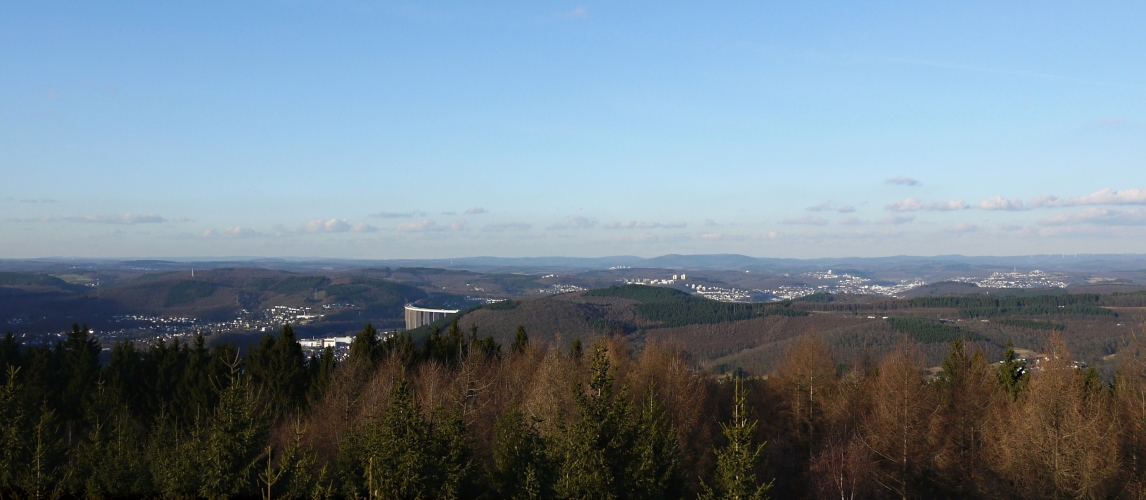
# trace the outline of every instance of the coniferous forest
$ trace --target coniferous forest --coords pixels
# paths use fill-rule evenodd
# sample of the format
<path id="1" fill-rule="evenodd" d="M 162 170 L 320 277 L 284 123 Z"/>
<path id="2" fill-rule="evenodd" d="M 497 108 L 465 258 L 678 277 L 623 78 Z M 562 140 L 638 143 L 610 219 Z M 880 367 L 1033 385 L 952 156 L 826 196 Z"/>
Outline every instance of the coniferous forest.
<path id="1" fill-rule="evenodd" d="M 953 339 L 939 375 L 927 376 L 910 334 L 884 359 L 836 360 L 815 335 L 797 339 L 776 371 L 766 376 L 716 377 L 700 372 L 679 347 L 649 342 L 636 350 L 621 336 L 572 341 L 570 348 L 532 342 L 522 327 L 508 347 L 455 323 L 417 343 L 408 333 L 384 339 L 369 325 L 354 338 L 348 358 L 338 363 L 330 350 L 306 359 L 289 325 L 242 353 L 230 344 L 207 346 L 204 339 L 149 345 L 120 342 L 101 364 L 99 344 L 80 325 L 56 345 L 21 346 L 8 334 L 0 345 L 0 496 L 37 498 L 125 496 L 311 498 L 954 498 L 1142 497 L 1146 495 L 1146 361 L 1132 344 L 1112 382 L 1075 366 L 1060 336 L 1049 335 L 1046 358 L 1028 366 L 1009 349 L 1001 363 L 965 348 L 962 339 Z"/>

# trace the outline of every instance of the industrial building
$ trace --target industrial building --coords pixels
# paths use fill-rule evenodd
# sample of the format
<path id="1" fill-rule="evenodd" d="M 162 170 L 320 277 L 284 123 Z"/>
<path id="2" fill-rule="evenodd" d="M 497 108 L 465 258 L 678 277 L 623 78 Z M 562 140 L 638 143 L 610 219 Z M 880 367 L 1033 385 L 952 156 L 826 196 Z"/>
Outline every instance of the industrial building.
<path id="1" fill-rule="evenodd" d="M 443 318 L 448 315 L 458 313 L 460 310 L 435 309 L 423 308 L 410 305 L 405 305 L 405 321 L 407 330 L 411 330 L 438 320 Z"/>

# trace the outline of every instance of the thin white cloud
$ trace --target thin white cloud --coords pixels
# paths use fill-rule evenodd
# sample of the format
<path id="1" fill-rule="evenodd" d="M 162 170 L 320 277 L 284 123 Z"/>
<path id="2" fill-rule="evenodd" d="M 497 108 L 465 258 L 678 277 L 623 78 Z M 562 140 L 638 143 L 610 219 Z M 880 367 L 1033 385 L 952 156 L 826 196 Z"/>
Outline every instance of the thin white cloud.
<path id="1" fill-rule="evenodd" d="M 585 19 L 589 17 L 589 13 L 587 9 L 583 6 L 579 6 L 569 11 L 562 12 L 560 16 L 567 19 L 579 20 L 580 19 Z"/>
<path id="2" fill-rule="evenodd" d="M 464 213 L 468 215 L 472 215 L 481 214 L 487 213 L 487 210 L 483 207 L 472 207 L 467 209 Z"/>
<path id="3" fill-rule="evenodd" d="M 7 201 L 15 201 L 21 203 L 37 204 L 54 203 L 58 203 L 58 200 L 47 198 L 25 198 L 17 199 L 13 197 L 8 197 L 4 199 Z"/>
<path id="4" fill-rule="evenodd" d="M 978 231 L 979 227 L 976 225 L 964 222 L 956 225 L 947 229 L 947 231 L 957 233 L 969 233 Z"/>
<path id="5" fill-rule="evenodd" d="M 331 219 L 327 220 L 317 220 L 309 222 L 302 227 L 301 231 L 309 233 L 332 233 L 355 232 L 374 232 L 378 230 L 376 227 L 361 223 L 351 224 L 344 219 Z"/>
<path id="6" fill-rule="evenodd" d="M 936 211 L 949 211 L 964 210 L 970 208 L 969 204 L 963 200 L 959 199 L 951 200 L 944 202 L 936 202 L 929 204 L 926 208 L 927 210 Z"/>
<path id="7" fill-rule="evenodd" d="M 914 198 L 908 198 L 891 203 L 884 207 L 888 210 L 898 212 L 907 212 L 924 210 L 927 211 L 946 211 L 963 210 L 971 207 L 963 200 L 951 200 L 944 202 L 937 202 L 925 203 L 918 199 Z"/>
<path id="8" fill-rule="evenodd" d="M 835 206 L 831 201 L 825 201 L 825 202 L 805 208 L 806 211 L 815 212 L 834 211 L 838 213 L 851 213 L 856 211 L 855 207 L 848 205 Z"/>
<path id="9" fill-rule="evenodd" d="M 265 233 L 250 228 L 246 228 L 239 226 L 233 226 L 222 231 L 218 231 L 213 229 L 202 232 L 202 237 L 210 239 L 221 238 L 247 238 L 265 236 Z"/>
<path id="10" fill-rule="evenodd" d="M 579 216 L 568 216 L 566 222 L 552 224 L 546 228 L 550 230 L 587 229 L 597 226 L 598 222 L 596 219 Z"/>
<path id="11" fill-rule="evenodd" d="M 310 233 L 334 233 L 347 232 L 351 229 L 351 225 L 344 219 L 330 219 L 328 220 L 317 220 L 309 222 L 303 226 L 302 231 Z"/>
<path id="12" fill-rule="evenodd" d="M 1129 120 L 1125 118 L 1117 117 L 1105 117 L 1099 119 L 1095 121 L 1095 125 L 1102 127 L 1121 127 L 1125 126 L 1129 124 Z"/>
<path id="13" fill-rule="evenodd" d="M 415 233 L 434 232 L 444 231 L 446 228 L 438 225 L 436 222 L 426 219 L 418 221 L 414 221 L 401 224 L 396 229 L 401 232 Z"/>
<path id="14" fill-rule="evenodd" d="M 884 180 L 886 184 L 898 185 L 907 186 L 918 186 L 922 184 L 919 180 L 907 177 L 895 177 Z"/>
<path id="15" fill-rule="evenodd" d="M 898 225 L 907 224 L 913 222 L 915 217 L 913 216 L 901 216 L 889 214 L 880 220 L 878 224 L 891 225 Z"/>
<path id="16" fill-rule="evenodd" d="M 671 228 L 683 228 L 687 226 L 687 224 L 683 222 L 667 223 L 651 222 L 635 221 L 626 221 L 622 222 L 614 222 L 603 226 L 608 229 L 648 229 Z"/>
<path id="17" fill-rule="evenodd" d="M 23 219 L 18 221 L 25 222 L 45 222 L 49 223 L 56 222 L 86 223 L 107 224 L 125 224 L 123 225 L 169 222 L 165 218 L 155 214 L 140 214 L 126 213 L 121 215 L 96 215 L 74 216 L 47 216 L 30 219 Z"/>
<path id="18" fill-rule="evenodd" d="M 738 241 L 761 240 L 766 240 L 775 239 L 781 236 L 781 232 L 773 231 L 765 233 L 746 234 L 738 233 L 729 233 L 717 231 L 710 231 L 696 234 L 695 239 L 706 241 Z"/>
<path id="19" fill-rule="evenodd" d="M 368 215 L 371 217 L 378 218 L 404 218 L 423 217 L 427 215 L 426 212 L 414 210 L 413 211 L 399 212 L 392 212 L 384 211 Z"/>
<path id="20" fill-rule="evenodd" d="M 870 222 L 863 220 L 859 219 L 855 217 L 850 217 L 838 223 L 841 225 L 853 226 L 866 225 Z"/>
<path id="21" fill-rule="evenodd" d="M 1021 200 L 1013 199 L 1007 199 L 998 195 L 994 197 L 982 200 L 978 204 L 978 208 L 985 210 L 995 210 L 1014 211 L 1025 210 L 1026 208 Z"/>
<path id="22" fill-rule="evenodd" d="M 884 206 L 887 210 L 899 212 L 905 212 L 922 210 L 924 208 L 924 204 L 921 200 L 914 198 L 906 198 L 908 199 L 899 200 Z"/>
<path id="23" fill-rule="evenodd" d="M 452 221 L 448 226 L 440 225 L 437 222 L 427 219 L 422 220 L 403 223 L 397 226 L 398 232 L 413 233 L 421 233 L 440 232 L 449 230 L 454 231 L 462 231 L 468 229 L 468 223 L 463 220 Z"/>
<path id="24" fill-rule="evenodd" d="M 480 229 L 484 232 L 497 232 L 516 231 L 514 232 L 526 231 L 532 228 L 532 224 L 522 223 L 504 223 L 500 224 L 490 224 L 485 226 Z"/>
<path id="25" fill-rule="evenodd" d="M 1091 207 L 1079 211 L 1057 215 L 1038 221 L 1042 224 L 1055 226 L 1079 224 L 1110 225 L 1124 226 L 1129 225 L 1146 225 L 1146 210 L 1137 208 L 1125 210 L 1096 207 Z"/>
<path id="26" fill-rule="evenodd" d="M 825 218 L 814 216 L 805 217 L 785 219 L 780 223 L 790 225 L 816 225 L 818 226 L 827 225 L 829 221 Z"/>
<path id="27" fill-rule="evenodd" d="M 1117 191 L 1107 188 L 1097 192 L 1073 198 L 1061 198 L 1051 195 L 1046 195 L 1038 198 L 1030 203 L 1030 207 L 1066 207 L 1096 205 L 1146 205 L 1146 189 L 1142 188 Z"/>

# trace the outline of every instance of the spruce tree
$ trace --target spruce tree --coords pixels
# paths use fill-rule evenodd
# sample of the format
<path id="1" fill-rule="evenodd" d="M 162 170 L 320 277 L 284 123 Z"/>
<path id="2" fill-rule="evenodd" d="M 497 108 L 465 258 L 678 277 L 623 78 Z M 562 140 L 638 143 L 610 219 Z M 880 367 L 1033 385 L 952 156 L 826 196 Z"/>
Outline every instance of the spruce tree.
<path id="1" fill-rule="evenodd" d="M 66 459 L 64 445 L 55 411 L 46 407 L 41 407 L 38 417 L 32 425 L 27 439 L 25 457 L 27 461 L 23 466 L 24 472 L 19 479 L 17 488 L 30 498 L 60 497 L 65 493 L 64 488 L 67 479 L 65 465 Z"/>
<path id="2" fill-rule="evenodd" d="M 338 459 L 340 473 L 344 483 L 344 495 L 392 499 L 438 498 L 456 498 L 462 495 L 470 481 L 473 467 L 464 427 L 459 416 L 449 412 L 435 412 L 441 417 L 427 423 L 406 378 L 403 374 L 396 380 L 385 412 L 371 417 L 364 428 L 349 434 L 343 441 Z"/>
<path id="3" fill-rule="evenodd" d="M 312 356 L 309 362 L 310 379 L 311 381 L 308 391 L 308 399 L 315 402 L 325 394 L 335 370 L 336 364 L 332 347 L 326 346 L 320 355 Z"/>
<path id="4" fill-rule="evenodd" d="M 188 351 L 184 367 L 183 384 L 182 389 L 179 393 L 179 406 L 186 408 L 188 412 L 207 414 L 213 410 L 218 400 L 218 394 L 214 389 L 213 384 L 220 383 L 227 378 L 227 372 L 223 371 L 221 365 L 218 370 L 213 369 L 213 362 L 211 352 L 206 348 L 205 341 L 202 335 L 197 335 Z"/>
<path id="5" fill-rule="evenodd" d="M 145 375 L 144 382 L 148 396 L 148 409 L 150 415 L 158 415 L 162 412 L 166 412 L 181 422 L 188 423 L 194 420 L 197 410 L 181 404 L 186 399 L 180 394 L 188 390 L 184 380 L 188 355 L 186 346 L 176 336 L 169 345 L 161 340 L 157 341 L 145 357 L 144 367 Z"/>
<path id="6" fill-rule="evenodd" d="M 20 389 L 17 380 L 19 368 L 9 365 L 7 369 L 5 383 L 0 389 L 0 491 L 14 492 L 19 486 L 19 472 L 27 464 L 26 441 L 28 434 L 27 421 L 28 417 L 19 393 Z"/>
<path id="7" fill-rule="evenodd" d="M 674 427 L 667 417 L 654 389 L 650 386 L 637 419 L 633 447 L 633 454 L 627 474 L 631 479 L 630 490 L 626 496 L 630 498 L 658 499 L 667 498 L 679 498 L 683 487 L 682 466 L 679 445 Z"/>
<path id="8" fill-rule="evenodd" d="M 623 387 L 620 394 L 613 394 L 614 373 L 607 355 L 607 343 L 602 339 L 595 344 L 590 369 L 591 376 L 588 391 L 578 386 L 574 393 L 578 414 L 577 420 L 566 431 L 562 455 L 563 463 L 556 487 L 560 496 L 566 498 L 623 498 L 632 490 L 629 466 L 633 456 L 634 430 L 631 420 L 632 409 L 627 397 L 627 390 Z"/>
<path id="9" fill-rule="evenodd" d="M 135 422 L 129 416 L 126 405 L 117 402 L 116 392 L 100 383 L 97 387 L 91 404 L 87 410 L 86 420 L 89 424 L 87 435 L 72 449 L 69 475 L 72 482 L 69 486 L 72 493 L 90 498 L 121 497 L 151 490 L 150 477 L 146 465 L 143 444 L 138 438 Z"/>
<path id="10" fill-rule="evenodd" d="M 266 408 L 256 398 L 249 378 L 240 372 L 239 360 L 235 359 L 231 364 L 230 385 L 220 391 L 219 402 L 211 416 L 202 454 L 202 480 L 199 492 L 201 496 L 214 498 L 233 495 L 250 492 L 257 459 L 265 442 L 269 424 L 266 418 Z"/>
<path id="11" fill-rule="evenodd" d="M 143 391 L 143 360 L 140 352 L 135 349 L 134 341 L 126 340 L 114 344 L 109 362 L 106 368 L 107 389 L 115 395 L 116 400 L 125 405 L 133 413 L 138 415 L 143 413 L 145 406 L 145 395 Z"/>
<path id="12" fill-rule="evenodd" d="M 0 344 L 0 384 L 7 383 L 6 377 L 9 371 L 9 367 L 19 367 L 22 365 L 21 360 L 20 345 L 11 332 L 7 332 Z"/>
<path id="13" fill-rule="evenodd" d="M 200 416 L 192 422 L 185 424 L 178 423 L 176 418 L 164 412 L 160 412 L 152 426 L 146 451 L 147 462 L 153 486 L 157 492 L 166 497 L 192 498 L 200 494 L 200 489 L 203 478 L 206 442 L 206 429 L 205 416 Z"/>
<path id="14" fill-rule="evenodd" d="M 68 333 L 65 341 L 56 345 L 57 357 L 61 360 L 62 377 L 64 381 L 61 394 L 60 417 L 66 421 L 78 421 L 83 415 L 85 401 L 99 378 L 99 359 L 100 347 L 98 341 L 89 335 L 89 330 L 86 324 L 81 328 L 79 324 L 72 324 L 72 331 Z"/>
<path id="15" fill-rule="evenodd" d="M 257 347 L 252 349 L 246 359 L 247 370 L 255 387 L 261 390 L 271 405 L 272 409 L 281 415 L 298 410 L 304 404 L 308 381 L 308 374 L 303 353 L 290 325 L 284 325 L 278 337 L 265 336 Z"/>
<path id="16" fill-rule="evenodd" d="M 578 338 L 576 338 L 572 341 L 570 353 L 570 357 L 576 360 L 582 359 L 583 353 L 583 342 Z"/>
<path id="17" fill-rule="evenodd" d="M 266 500 L 277 498 L 305 498 L 310 496 L 313 477 L 313 470 L 316 460 L 314 453 L 304 448 L 302 440 L 305 430 L 300 421 L 296 420 L 293 427 L 291 439 L 281 449 L 275 450 L 272 445 L 267 445 L 261 459 L 264 465 L 258 475 L 261 496 Z"/>
<path id="18" fill-rule="evenodd" d="M 381 347 L 377 338 L 377 330 L 369 323 L 365 325 L 364 329 L 355 336 L 351 343 L 349 351 L 349 362 L 365 367 L 371 371 L 381 359 L 382 351 Z"/>
<path id="19" fill-rule="evenodd" d="M 554 498 L 553 484 L 555 477 L 555 462 L 548 447 L 546 440 L 520 410 L 512 409 L 499 417 L 494 425 L 493 466 L 489 473 L 494 490 L 500 498 L 516 499 Z"/>
<path id="20" fill-rule="evenodd" d="M 526 349 L 528 347 L 529 339 L 525 329 L 524 325 L 518 324 L 513 342 L 511 347 L 512 353 L 523 353 Z"/>
<path id="21" fill-rule="evenodd" d="M 699 498 L 706 500 L 759 500 L 768 498 L 767 494 L 773 482 L 758 483 L 755 471 L 765 444 L 753 445 L 753 435 L 757 422 L 748 418 L 748 410 L 746 402 L 747 390 L 740 378 L 733 378 L 734 387 L 733 394 L 734 401 L 732 422 L 721 424 L 722 431 L 728 442 L 726 447 L 716 449 L 717 467 L 712 487 L 702 482 L 703 491 Z"/>
<path id="22" fill-rule="evenodd" d="M 997 376 L 1000 384 L 1005 390 L 1010 399 L 1014 401 L 1026 385 L 1029 375 L 1025 362 L 1021 360 L 1016 359 L 1016 354 L 1013 346 L 1009 340 L 1006 344 L 1003 363 L 998 367 Z"/>

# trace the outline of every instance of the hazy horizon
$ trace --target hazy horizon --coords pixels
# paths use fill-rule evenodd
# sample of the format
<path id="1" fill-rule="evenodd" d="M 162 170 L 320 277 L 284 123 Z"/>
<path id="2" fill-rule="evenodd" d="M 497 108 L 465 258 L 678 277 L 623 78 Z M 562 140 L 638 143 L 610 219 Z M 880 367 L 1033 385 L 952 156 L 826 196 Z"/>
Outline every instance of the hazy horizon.
<path id="1" fill-rule="evenodd" d="M 486 259 L 511 261 L 520 260 L 598 260 L 621 259 L 652 260 L 669 257 L 676 257 L 697 259 L 727 257 L 738 257 L 760 260 L 788 260 L 801 261 L 834 260 L 842 261 L 851 260 L 923 259 L 969 259 L 1024 259 L 1037 258 L 1041 259 L 1092 258 L 1146 258 L 1146 253 L 1087 253 L 987 255 L 943 254 L 911 254 L 860 256 L 798 257 L 779 257 L 730 253 L 694 254 L 669 253 L 649 255 L 619 254 L 589 256 L 551 255 L 530 255 L 513 257 L 494 255 L 460 255 L 441 257 L 398 257 L 376 258 L 313 257 L 290 255 L 275 255 L 259 256 L 255 255 L 187 256 L 135 256 L 131 255 L 100 257 L 84 256 L 48 256 L 24 258 L 0 257 L 0 261 L 74 260 L 87 261 L 143 261 L 198 262 L 242 262 L 273 261 L 277 260 L 303 262 L 343 261 L 350 262 L 400 261 L 473 261 Z"/>

